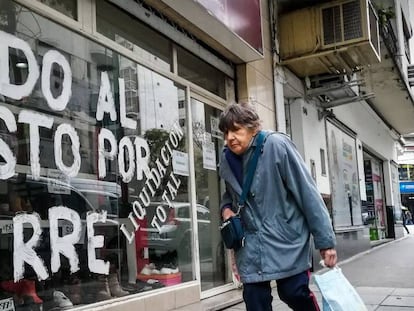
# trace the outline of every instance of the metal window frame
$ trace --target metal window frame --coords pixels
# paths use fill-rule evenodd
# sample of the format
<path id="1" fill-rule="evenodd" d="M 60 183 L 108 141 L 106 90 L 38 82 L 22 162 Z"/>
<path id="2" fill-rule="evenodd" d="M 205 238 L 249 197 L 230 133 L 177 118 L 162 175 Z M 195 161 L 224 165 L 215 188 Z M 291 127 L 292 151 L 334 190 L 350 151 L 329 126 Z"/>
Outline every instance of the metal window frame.
<path id="1" fill-rule="evenodd" d="M 322 41 L 321 45 L 324 49 L 328 48 L 346 45 L 361 41 L 361 39 L 369 39 L 369 31 L 367 30 L 368 20 L 368 14 L 365 13 L 368 12 L 368 4 L 369 6 L 368 0 L 344 0 L 340 1 L 332 2 L 319 6 L 320 14 L 320 24 L 321 34 L 322 34 L 321 38 L 324 38 L 324 26 L 322 17 L 322 13 L 324 9 L 332 8 L 339 5 L 340 13 L 340 18 L 341 36 L 340 40 L 332 43 L 326 44 Z M 361 37 L 347 40 L 344 39 L 344 26 L 345 28 L 343 17 L 343 5 L 347 3 L 353 2 L 358 1 L 360 5 L 360 10 L 359 10 L 361 21 L 360 19 L 361 25 L 362 35 Z"/>

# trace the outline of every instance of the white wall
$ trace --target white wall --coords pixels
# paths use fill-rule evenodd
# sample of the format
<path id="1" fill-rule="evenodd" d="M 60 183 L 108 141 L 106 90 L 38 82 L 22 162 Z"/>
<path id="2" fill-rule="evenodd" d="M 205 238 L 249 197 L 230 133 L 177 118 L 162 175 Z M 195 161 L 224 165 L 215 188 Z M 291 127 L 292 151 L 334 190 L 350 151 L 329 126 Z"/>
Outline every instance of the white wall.
<path id="1" fill-rule="evenodd" d="M 305 154 L 303 138 L 303 118 L 302 113 L 303 99 L 300 98 L 296 99 L 289 99 L 288 105 L 290 110 L 289 114 L 291 118 L 291 138 L 295 143 L 298 150 L 302 157 L 305 157 Z"/>
<path id="2" fill-rule="evenodd" d="M 323 120 L 321 121 L 318 120 L 318 113 L 315 106 L 306 102 L 302 99 L 295 99 L 290 106 L 290 110 L 292 121 L 292 137 L 309 169 L 311 160 L 315 160 L 316 172 L 316 180 L 318 188 L 321 193 L 327 194 L 331 193 L 330 188 L 328 162 L 327 146 L 326 141 L 325 128 L 325 124 Z M 326 175 L 322 177 L 321 170 L 321 164 L 320 149 L 325 149 L 325 159 Z"/>
<path id="3" fill-rule="evenodd" d="M 335 116 L 342 122 L 354 131 L 363 144 L 365 149 L 367 146 L 370 151 L 383 160 L 393 160 L 397 162 L 395 151 L 395 138 L 392 133 L 378 117 L 370 107 L 364 102 L 356 102 L 350 104 L 339 106 L 333 109 Z"/>
<path id="4" fill-rule="evenodd" d="M 321 193 L 330 194 L 329 170 L 325 176 L 321 176 L 321 168 L 320 149 L 324 149 L 327 153 L 327 148 L 324 119 L 318 121 L 318 111 L 315 105 L 308 103 L 302 99 L 290 100 L 290 112 L 292 124 L 292 138 L 308 167 L 310 168 L 310 159 L 314 160 L 316 165 L 317 179 L 317 184 Z M 362 142 L 364 148 L 369 150 L 381 159 L 387 164 L 392 160 L 397 162 L 395 144 L 395 138 L 392 133 L 373 111 L 366 102 L 356 102 L 334 108 L 333 112 L 337 119 L 357 133 L 357 140 Z M 389 174 L 385 174 L 384 180 L 387 197 L 387 204 L 392 204 L 392 200 L 388 201 L 391 197 L 392 189 L 392 183 Z M 359 164 L 360 178 L 364 177 L 363 166 Z M 326 153 L 326 163 L 329 157 Z M 385 164 L 385 170 L 390 168 Z M 361 192 L 363 195 L 364 191 L 362 186 Z M 328 163 L 326 165 L 328 171 Z"/>
<path id="5" fill-rule="evenodd" d="M 373 111 L 366 102 L 358 102 L 337 107 L 333 111 L 337 118 L 357 133 L 357 137 L 362 143 L 364 148 L 372 152 L 377 156 L 384 161 L 383 164 L 384 177 L 385 199 L 386 205 L 393 206 L 397 203 L 393 196 L 395 186 L 392 179 L 390 163 L 391 160 L 397 162 L 396 149 L 395 141 L 397 137 L 391 132 Z M 361 174 L 363 171 L 363 167 L 359 168 Z"/>
<path id="6" fill-rule="evenodd" d="M 405 151 L 404 153 L 399 156 L 398 155 L 398 159 L 397 163 L 400 164 L 414 164 L 414 152 L 409 151 Z"/>

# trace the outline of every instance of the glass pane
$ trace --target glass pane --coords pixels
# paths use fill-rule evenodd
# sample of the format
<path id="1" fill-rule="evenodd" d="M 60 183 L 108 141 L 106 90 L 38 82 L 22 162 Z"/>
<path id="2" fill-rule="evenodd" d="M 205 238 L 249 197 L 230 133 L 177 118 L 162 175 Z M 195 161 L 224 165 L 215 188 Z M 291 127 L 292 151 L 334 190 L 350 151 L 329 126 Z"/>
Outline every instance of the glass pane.
<path id="1" fill-rule="evenodd" d="M 220 213 L 219 206 L 221 194 L 220 182 L 218 174 L 217 163 L 223 144 L 223 135 L 218 128 L 218 119 L 221 111 L 210 106 L 204 103 L 192 98 L 191 105 L 193 120 L 192 128 L 194 137 L 194 150 L 196 178 L 198 228 L 201 274 L 201 284 L 202 290 L 206 290 L 231 282 L 230 276 L 226 272 L 227 259 L 226 258 L 227 252 L 225 252 L 218 228 L 220 225 Z"/>
<path id="2" fill-rule="evenodd" d="M 336 228 L 351 226 L 361 225 L 362 221 L 360 216 L 362 208 L 361 204 L 357 166 L 356 149 L 355 138 L 348 135 L 330 122 L 327 122 L 328 142 L 328 154 L 333 154 L 329 159 L 329 171 L 331 176 L 332 186 L 332 205 L 336 208 L 333 214 L 334 222 Z"/>
<path id="3" fill-rule="evenodd" d="M 180 47 L 177 48 L 178 75 L 211 92 L 225 99 L 226 98 L 225 91 L 225 76 L 222 72 L 210 65 L 205 62 L 194 55 Z"/>
<path id="4" fill-rule="evenodd" d="M 37 0 L 47 5 L 73 19 L 77 20 L 78 16 L 77 15 L 77 0 Z"/>
<path id="5" fill-rule="evenodd" d="M 406 166 L 405 165 L 401 165 L 398 169 L 399 173 L 399 180 L 409 180 L 408 175 L 408 170 Z"/>
<path id="6" fill-rule="evenodd" d="M 9 77 L 0 90 L 0 254 L 0 264 L 5 268 L 0 271 L 1 281 L 14 281 L 13 269 L 21 269 L 21 284 L 29 284 L 37 289 L 34 304 L 43 301 L 43 311 L 55 308 L 53 294 L 57 291 L 65 294 L 73 305 L 86 304 L 163 287 L 194 279 L 193 265 L 183 265 L 192 260 L 190 210 L 188 184 L 188 171 L 187 138 L 185 126 L 185 93 L 182 87 L 162 76 L 126 58 L 34 13 L 10 1 L 1 7 L 0 16 L 7 16 L 0 26 L 0 51 L 6 51 Z M 38 246 L 30 248 L 27 244 L 31 237 L 38 240 Z M 25 247 L 35 252 L 35 256 L 25 256 Z M 13 248 L 13 241 L 17 239 L 23 247 Z"/>
<path id="7" fill-rule="evenodd" d="M 383 189 L 383 182 L 382 163 L 372 158 L 371 163 L 372 172 L 371 170 L 372 178 L 372 182 L 374 201 L 376 220 L 376 225 L 377 227 L 385 230 L 386 222 L 386 215 L 384 214 L 384 210 Z"/>
<path id="8" fill-rule="evenodd" d="M 116 6 L 105 1 L 96 1 L 96 15 L 97 31 L 107 37 L 137 54 L 158 68 L 169 71 L 171 70 L 171 61 L 172 57 L 171 46 L 168 39 L 167 39 L 146 25 L 122 10 Z"/>

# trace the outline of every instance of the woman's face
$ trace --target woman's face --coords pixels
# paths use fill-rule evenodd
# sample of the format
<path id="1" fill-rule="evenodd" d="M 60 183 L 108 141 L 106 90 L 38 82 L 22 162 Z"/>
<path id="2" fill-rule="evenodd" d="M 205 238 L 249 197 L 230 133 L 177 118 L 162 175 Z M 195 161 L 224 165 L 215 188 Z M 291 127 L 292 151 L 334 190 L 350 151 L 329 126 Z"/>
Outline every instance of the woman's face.
<path id="1" fill-rule="evenodd" d="M 234 154 L 240 155 L 244 153 L 248 148 L 251 140 L 256 134 L 258 130 L 245 127 L 246 126 L 241 126 L 237 124 L 234 124 L 236 129 L 230 130 L 224 135 L 228 147 Z"/>

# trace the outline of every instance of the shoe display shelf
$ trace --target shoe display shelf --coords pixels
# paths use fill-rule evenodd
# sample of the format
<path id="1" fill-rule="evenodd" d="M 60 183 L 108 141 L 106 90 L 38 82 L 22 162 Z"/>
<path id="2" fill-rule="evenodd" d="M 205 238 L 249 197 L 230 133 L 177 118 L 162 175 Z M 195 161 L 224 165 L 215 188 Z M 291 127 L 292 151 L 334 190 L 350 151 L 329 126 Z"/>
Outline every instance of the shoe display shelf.
<path id="1" fill-rule="evenodd" d="M 178 273 L 162 274 L 138 274 L 137 277 L 138 280 L 146 282 L 150 280 L 156 280 L 165 285 L 165 286 L 169 286 L 179 284 L 182 282 L 181 272 L 176 272 Z"/>

